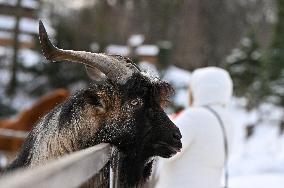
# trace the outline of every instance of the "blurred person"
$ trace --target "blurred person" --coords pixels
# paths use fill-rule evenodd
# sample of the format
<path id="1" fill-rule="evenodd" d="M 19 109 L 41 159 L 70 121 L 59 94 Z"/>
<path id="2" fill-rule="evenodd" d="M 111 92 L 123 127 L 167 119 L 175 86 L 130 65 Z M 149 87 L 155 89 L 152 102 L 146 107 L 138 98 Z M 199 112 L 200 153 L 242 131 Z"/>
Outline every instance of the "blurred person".
<path id="1" fill-rule="evenodd" d="M 159 177 L 155 177 L 158 181 L 155 187 L 160 188 L 184 188 L 188 187 L 193 188 L 221 188 L 222 171 L 227 159 L 227 152 L 230 148 L 232 140 L 233 129 L 232 120 L 227 108 L 232 95 L 232 81 L 227 71 L 216 67 L 208 67 L 195 70 L 192 74 L 189 89 L 190 107 L 186 109 L 174 119 L 174 123 L 178 126 L 182 134 L 182 141 L 183 147 L 180 153 L 167 160 L 160 159 L 158 172 Z M 225 130 L 223 132 L 223 126 Z"/>

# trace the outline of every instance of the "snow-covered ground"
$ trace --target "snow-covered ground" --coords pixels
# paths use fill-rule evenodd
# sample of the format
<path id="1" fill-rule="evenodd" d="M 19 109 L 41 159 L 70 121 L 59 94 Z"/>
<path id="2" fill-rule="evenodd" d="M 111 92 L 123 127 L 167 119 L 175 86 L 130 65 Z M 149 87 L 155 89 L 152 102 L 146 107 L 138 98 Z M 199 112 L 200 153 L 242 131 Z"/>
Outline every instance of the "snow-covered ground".
<path id="1" fill-rule="evenodd" d="M 231 175 L 238 175 L 251 174 L 261 172 L 274 172 L 283 171 L 284 173 L 284 168 L 277 164 L 284 163 L 284 135 L 279 135 L 279 126 L 282 115 L 282 109 L 276 106 L 269 104 L 265 104 L 261 105 L 258 111 L 247 112 L 241 105 L 238 105 L 238 99 L 234 99 L 235 104 L 232 105 L 230 110 L 235 121 L 235 135 L 233 148 L 230 161 L 231 171 Z M 250 138 L 246 139 L 245 136 L 245 126 L 250 124 L 257 124 L 253 134 Z M 262 116 L 263 120 L 260 122 L 256 122 Z"/>
<path id="2" fill-rule="evenodd" d="M 235 135 L 233 147 L 231 154 L 229 163 L 230 179 L 230 185 L 234 188 L 273 188 L 284 187 L 284 135 L 280 135 L 279 125 L 280 121 L 283 116 L 283 109 L 280 108 L 271 104 L 265 104 L 261 105 L 258 111 L 247 112 L 242 104 L 244 99 L 234 99 L 230 109 L 235 121 Z M 252 136 L 246 140 L 245 135 L 245 126 L 249 124 L 258 124 Z M 258 118 L 264 119 L 262 121 L 257 123 Z"/>
<path id="3" fill-rule="evenodd" d="M 242 176 L 232 177 L 229 182 L 229 188 L 283 188 L 284 186 L 284 173 L 262 173 L 264 174 L 259 174 Z"/>

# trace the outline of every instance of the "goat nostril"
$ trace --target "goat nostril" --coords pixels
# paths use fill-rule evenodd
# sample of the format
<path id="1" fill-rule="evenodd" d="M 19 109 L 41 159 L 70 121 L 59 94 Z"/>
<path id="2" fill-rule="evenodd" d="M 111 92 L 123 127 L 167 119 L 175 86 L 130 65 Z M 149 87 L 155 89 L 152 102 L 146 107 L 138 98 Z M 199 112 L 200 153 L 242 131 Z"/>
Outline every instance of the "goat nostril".
<path id="1" fill-rule="evenodd" d="M 173 133 L 173 138 L 176 140 L 180 140 L 181 139 L 181 135 L 178 133 Z"/>

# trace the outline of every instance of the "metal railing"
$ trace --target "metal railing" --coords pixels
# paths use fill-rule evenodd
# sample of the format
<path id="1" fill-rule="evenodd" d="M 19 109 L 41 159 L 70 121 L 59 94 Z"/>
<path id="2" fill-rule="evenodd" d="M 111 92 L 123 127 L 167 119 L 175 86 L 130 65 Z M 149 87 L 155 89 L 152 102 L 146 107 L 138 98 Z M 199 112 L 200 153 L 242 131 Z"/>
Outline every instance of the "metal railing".
<path id="1" fill-rule="evenodd" d="M 11 130 L 13 129 L 0 128 L 0 137 L 14 138 L 23 139 L 24 139 L 28 136 L 29 132 L 27 131 Z"/>
<path id="2" fill-rule="evenodd" d="M 9 174 L 3 175 L 0 179 L 0 188 L 44 188 L 59 187 L 61 188 L 78 187 L 87 182 L 90 183 L 90 178 L 93 182 L 92 187 L 110 187 L 108 186 L 116 187 L 110 181 L 112 173 L 110 171 L 109 159 L 111 154 L 111 148 L 109 144 L 100 144 L 62 157 L 56 160 L 51 161 L 44 165 L 30 169 L 21 169 L 16 171 Z"/>

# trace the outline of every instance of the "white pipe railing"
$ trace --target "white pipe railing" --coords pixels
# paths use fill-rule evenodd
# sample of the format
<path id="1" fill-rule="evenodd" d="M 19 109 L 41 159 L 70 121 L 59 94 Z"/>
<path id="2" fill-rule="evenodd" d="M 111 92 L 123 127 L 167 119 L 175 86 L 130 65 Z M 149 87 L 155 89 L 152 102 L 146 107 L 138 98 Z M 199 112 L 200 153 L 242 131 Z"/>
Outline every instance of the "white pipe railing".
<path id="1" fill-rule="evenodd" d="M 44 188 L 59 187 L 61 188 L 78 187 L 96 174 L 106 165 L 110 158 L 111 150 L 109 144 L 101 144 L 64 156 L 56 160 L 51 161 L 44 165 L 30 169 L 21 169 L 9 174 L 0 177 L 0 188 Z"/>
<path id="2" fill-rule="evenodd" d="M 0 137 L 4 137 L 13 138 L 25 139 L 28 136 L 29 132 L 27 131 L 11 130 L 13 129 L 0 128 Z"/>

